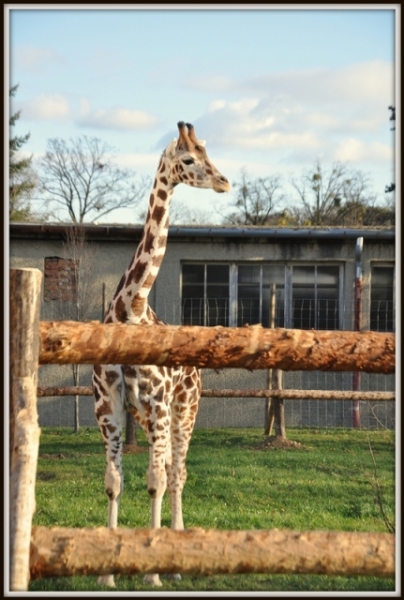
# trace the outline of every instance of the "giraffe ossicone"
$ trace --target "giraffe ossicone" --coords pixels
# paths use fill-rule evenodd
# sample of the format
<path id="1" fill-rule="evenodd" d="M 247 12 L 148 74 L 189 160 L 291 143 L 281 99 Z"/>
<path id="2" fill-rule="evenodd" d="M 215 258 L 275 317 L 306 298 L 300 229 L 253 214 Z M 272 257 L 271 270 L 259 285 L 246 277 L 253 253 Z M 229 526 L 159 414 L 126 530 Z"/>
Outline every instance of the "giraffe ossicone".
<path id="1" fill-rule="evenodd" d="M 184 528 L 182 512 L 182 492 L 186 478 L 186 457 L 197 413 L 201 388 L 201 375 L 198 369 L 191 367 L 168 368 L 151 365 L 95 365 L 93 371 L 93 387 L 95 398 L 95 412 L 106 450 L 105 490 L 108 497 L 108 526 L 115 529 L 118 525 L 118 507 L 123 488 L 122 453 L 123 433 L 126 421 L 126 411 L 130 411 L 146 433 L 149 446 L 149 464 L 146 477 L 151 504 L 151 528 L 161 528 L 161 506 L 164 493 L 168 490 L 171 508 L 171 528 L 179 530 Z M 202 141 L 197 139 L 192 125 L 180 121 L 178 125 L 179 137 L 171 142 L 163 152 L 157 170 L 149 201 L 149 207 L 141 239 L 128 268 L 122 277 L 104 318 L 104 323 L 121 322 L 129 324 L 163 324 L 148 304 L 148 297 L 158 273 L 166 250 L 169 221 L 170 199 L 177 184 L 182 183 L 197 188 L 212 189 L 219 193 L 231 190 L 229 182 L 210 161 Z M 158 574 L 145 575 L 145 580 L 153 585 L 161 585 Z M 112 587 L 114 583 L 113 575 L 99 577 L 99 582 Z"/>

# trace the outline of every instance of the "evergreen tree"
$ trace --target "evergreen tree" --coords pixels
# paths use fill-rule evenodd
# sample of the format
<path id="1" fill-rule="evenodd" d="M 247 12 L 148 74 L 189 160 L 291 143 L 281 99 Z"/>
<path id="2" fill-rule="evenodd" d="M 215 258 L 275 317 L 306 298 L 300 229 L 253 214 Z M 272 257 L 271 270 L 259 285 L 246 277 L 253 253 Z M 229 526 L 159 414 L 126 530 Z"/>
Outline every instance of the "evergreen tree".
<path id="1" fill-rule="evenodd" d="M 23 145 L 27 142 L 30 137 L 30 133 L 23 136 L 18 136 L 10 137 L 9 142 L 9 215 L 10 221 L 24 221 L 33 219 L 29 202 L 32 192 L 35 187 L 35 176 L 32 167 L 32 156 L 24 158 L 18 154 Z M 9 122 L 10 130 L 15 125 L 20 116 L 21 111 L 18 111 L 10 116 Z M 19 85 L 14 85 L 10 90 L 10 97 L 14 97 Z"/>

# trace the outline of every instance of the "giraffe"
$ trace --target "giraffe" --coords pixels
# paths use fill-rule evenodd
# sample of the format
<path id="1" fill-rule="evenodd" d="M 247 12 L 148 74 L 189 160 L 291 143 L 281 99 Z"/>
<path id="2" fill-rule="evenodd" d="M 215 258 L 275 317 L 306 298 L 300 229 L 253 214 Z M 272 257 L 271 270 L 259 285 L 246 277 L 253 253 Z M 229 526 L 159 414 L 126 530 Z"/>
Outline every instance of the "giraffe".
<path id="1" fill-rule="evenodd" d="M 161 528 L 161 509 L 163 496 L 167 488 L 170 497 L 171 527 L 177 530 L 184 529 L 182 510 L 182 492 L 186 478 L 185 462 L 198 408 L 201 386 L 200 370 L 192 367 L 167 368 L 154 366 L 110 365 L 95 365 L 93 369 L 93 390 L 95 398 L 95 412 L 106 450 L 105 490 L 108 497 L 108 528 L 118 527 L 118 506 L 123 489 L 122 452 L 122 437 L 126 419 L 126 411 L 130 411 L 146 433 L 149 446 L 149 464 L 146 477 L 148 491 L 151 501 L 151 528 Z M 203 142 L 197 140 L 193 126 L 180 121 L 178 125 L 179 138 L 172 141 L 162 153 L 150 195 L 148 211 L 142 237 L 128 268 L 122 277 L 104 318 L 104 323 L 120 322 L 129 324 L 163 324 L 148 304 L 148 296 L 159 271 L 166 249 L 169 219 L 169 203 L 176 185 L 183 183 L 198 188 L 209 188 L 219 193 L 229 191 L 231 185 L 209 160 Z M 152 585 L 162 585 L 158 574 L 147 574 L 144 580 Z M 99 577 L 99 582 L 110 587 L 115 587 L 113 574 Z M 173 575 L 176 580 L 180 579 L 180 575 Z"/>

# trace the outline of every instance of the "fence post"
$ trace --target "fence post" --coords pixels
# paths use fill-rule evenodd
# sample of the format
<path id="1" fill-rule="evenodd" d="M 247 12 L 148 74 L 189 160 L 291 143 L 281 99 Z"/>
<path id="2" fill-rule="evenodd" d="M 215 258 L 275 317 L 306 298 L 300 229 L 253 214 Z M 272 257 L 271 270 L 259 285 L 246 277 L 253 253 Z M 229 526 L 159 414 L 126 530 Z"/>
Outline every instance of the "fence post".
<path id="1" fill-rule="evenodd" d="M 32 517 L 35 510 L 35 484 L 40 431 L 38 424 L 37 397 L 39 343 L 39 320 L 42 273 L 36 269 L 11 269 L 10 274 L 10 430 L 10 567 L 10 590 L 15 591 L 27 591 L 30 577 L 29 563 Z"/>
<path id="2" fill-rule="evenodd" d="M 271 436 L 272 428 L 275 422 L 276 436 L 286 437 L 283 399 L 274 397 L 276 398 L 267 398 L 265 404 L 265 422 L 264 435 Z M 281 390 L 283 381 L 282 370 L 278 369 L 268 369 L 268 382 L 267 386 L 269 390 Z M 276 284 L 272 283 L 270 289 L 270 315 L 269 326 L 271 329 L 275 328 L 276 304 Z"/>
<path id="3" fill-rule="evenodd" d="M 359 331 L 361 330 L 361 307 L 363 283 L 362 276 L 362 261 L 363 237 L 358 237 L 356 243 L 355 253 L 356 263 L 356 269 L 354 285 L 354 330 Z M 359 401 L 356 400 L 352 402 L 352 424 L 354 428 L 360 428 L 360 406 Z M 361 376 L 360 372 L 356 371 L 353 373 L 352 390 L 355 391 L 360 391 Z"/>

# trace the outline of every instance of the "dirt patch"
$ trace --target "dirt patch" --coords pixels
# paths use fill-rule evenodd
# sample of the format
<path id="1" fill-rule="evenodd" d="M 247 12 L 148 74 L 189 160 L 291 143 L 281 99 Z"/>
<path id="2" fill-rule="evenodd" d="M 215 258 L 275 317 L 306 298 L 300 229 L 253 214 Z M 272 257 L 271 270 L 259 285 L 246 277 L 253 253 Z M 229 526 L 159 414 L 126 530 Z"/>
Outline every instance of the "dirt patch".
<path id="1" fill-rule="evenodd" d="M 140 446 L 139 446 L 135 444 L 124 444 L 123 447 L 123 454 L 135 454 L 144 453 L 148 452 L 148 447 Z"/>
<path id="2" fill-rule="evenodd" d="M 262 450 L 279 449 L 292 450 L 290 449 L 301 450 L 307 450 L 308 448 L 299 442 L 287 439 L 280 436 L 269 436 L 262 442 L 256 445 L 254 449 Z"/>

